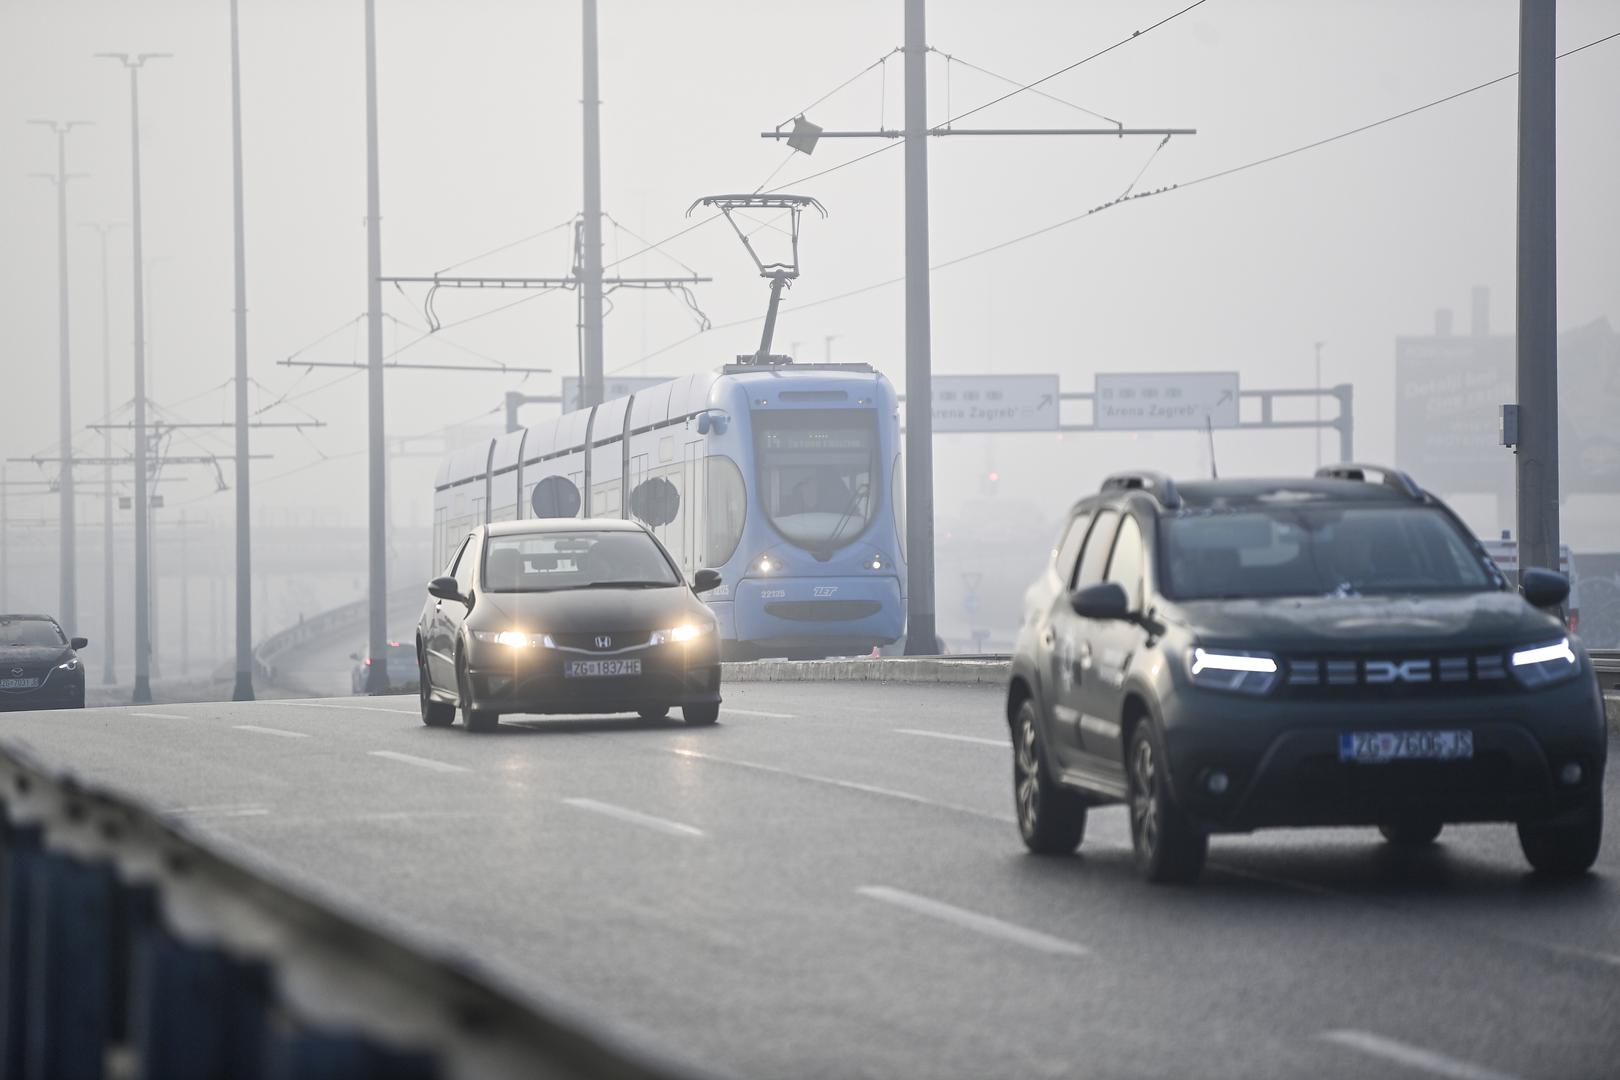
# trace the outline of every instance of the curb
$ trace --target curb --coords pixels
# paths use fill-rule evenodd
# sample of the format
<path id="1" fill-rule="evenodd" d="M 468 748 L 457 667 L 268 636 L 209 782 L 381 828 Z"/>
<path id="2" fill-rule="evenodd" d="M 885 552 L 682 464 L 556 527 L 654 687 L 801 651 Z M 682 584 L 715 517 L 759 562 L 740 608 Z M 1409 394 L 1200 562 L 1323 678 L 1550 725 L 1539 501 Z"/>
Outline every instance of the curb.
<path id="1" fill-rule="evenodd" d="M 770 660 L 723 664 L 722 685 L 728 682 L 832 682 L 865 681 L 916 684 L 1006 685 L 1011 664 L 1005 660 L 961 660 L 922 658 L 862 658 L 806 661 Z"/>

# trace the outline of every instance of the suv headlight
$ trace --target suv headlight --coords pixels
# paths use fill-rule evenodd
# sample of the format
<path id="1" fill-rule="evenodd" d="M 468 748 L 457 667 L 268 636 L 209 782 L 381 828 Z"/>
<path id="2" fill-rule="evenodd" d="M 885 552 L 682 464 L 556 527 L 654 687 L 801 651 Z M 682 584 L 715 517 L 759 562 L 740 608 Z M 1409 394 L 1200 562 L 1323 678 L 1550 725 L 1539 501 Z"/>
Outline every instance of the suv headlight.
<path id="1" fill-rule="evenodd" d="M 650 644 L 656 645 L 688 643 L 714 631 L 714 623 L 690 623 L 671 628 L 653 631 Z"/>
<path id="2" fill-rule="evenodd" d="M 1527 689 L 1540 689 L 1572 679 L 1579 673 L 1580 665 L 1567 636 L 1558 640 L 1534 645 L 1513 651 L 1510 656 L 1510 667 L 1515 678 Z"/>
<path id="3" fill-rule="evenodd" d="M 1193 684 L 1202 688 L 1242 693 L 1258 696 L 1268 694 L 1278 683 L 1280 666 L 1275 656 L 1267 654 L 1194 648 L 1188 660 L 1188 671 Z"/>
<path id="4" fill-rule="evenodd" d="M 528 633 L 519 631 L 491 631 L 473 630 L 472 637 L 479 643 L 504 646 L 516 649 L 543 647 L 548 648 L 553 647 L 549 635 Z"/>

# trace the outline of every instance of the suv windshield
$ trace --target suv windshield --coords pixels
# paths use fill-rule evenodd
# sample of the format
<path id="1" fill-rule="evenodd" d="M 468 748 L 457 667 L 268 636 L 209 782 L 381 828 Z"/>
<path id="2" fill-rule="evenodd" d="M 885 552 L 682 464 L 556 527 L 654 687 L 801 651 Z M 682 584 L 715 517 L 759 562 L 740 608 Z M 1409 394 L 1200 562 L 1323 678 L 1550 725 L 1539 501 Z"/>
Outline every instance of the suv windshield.
<path id="1" fill-rule="evenodd" d="M 876 412 L 870 410 L 830 409 L 752 413 L 758 458 L 759 497 L 768 518 L 786 540 L 813 549 L 831 549 L 855 539 L 869 523 L 876 504 L 877 442 Z"/>
<path id="2" fill-rule="evenodd" d="M 30 646 L 39 647 L 60 646 L 66 644 L 66 639 L 54 623 L 41 619 L 0 618 L 0 646 Z"/>
<path id="3" fill-rule="evenodd" d="M 1298 596 L 1480 591 L 1497 587 L 1468 539 L 1437 509 L 1410 507 L 1329 507 L 1315 506 L 1195 513 L 1163 519 L 1165 595 L 1180 600 Z"/>
<path id="4" fill-rule="evenodd" d="M 681 584 L 680 577 L 650 535 L 639 531 L 584 531 L 564 533 L 556 532 L 490 537 L 486 545 L 481 579 L 484 590 L 499 593 L 533 592 L 594 587 L 663 587 Z"/>

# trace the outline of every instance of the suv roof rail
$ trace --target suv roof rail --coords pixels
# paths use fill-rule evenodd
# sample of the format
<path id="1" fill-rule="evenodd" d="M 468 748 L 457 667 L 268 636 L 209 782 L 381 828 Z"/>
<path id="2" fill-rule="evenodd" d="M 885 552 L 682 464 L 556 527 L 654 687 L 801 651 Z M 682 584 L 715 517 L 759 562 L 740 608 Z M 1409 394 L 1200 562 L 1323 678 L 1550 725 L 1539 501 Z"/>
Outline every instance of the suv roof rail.
<path id="1" fill-rule="evenodd" d="M 1166 509 L 1176 509 L 1182 504 L 1174 481 L 1165 473 L 1155 471 L 1139 470 L 1110 474 L 1102 483 L 1101 490 L 1139 490 L 1152 494 Z"/>
<path id="2" fill-rule="evenodd" d="M 1379 474 L 1381 485 L 1391 488 L 1416 501 L 1422 501 L 1427 495 L 1409 474 L 1403 471 L 1380 465 L 1359 463 L 1342 463 L 1320 467 L 1314 475 L 1318 478 L 1327 478 L 1366 482 L 1368 472 Z"/>

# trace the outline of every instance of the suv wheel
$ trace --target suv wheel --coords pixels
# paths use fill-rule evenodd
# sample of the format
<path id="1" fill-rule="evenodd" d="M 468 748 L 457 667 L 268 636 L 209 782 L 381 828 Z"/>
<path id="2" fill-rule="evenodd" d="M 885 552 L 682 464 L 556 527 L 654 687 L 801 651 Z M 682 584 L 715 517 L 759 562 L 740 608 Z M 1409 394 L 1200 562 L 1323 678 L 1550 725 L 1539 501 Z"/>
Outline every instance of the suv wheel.
<path id="1" fill-rule="evenodd" d="M 1536 871 L 1555 876 L 1575 876 L 1586 872 L 1596 860 L 1601 843 L 1602 819 L 1601 795 L 1594 795 L 1575 820 L 1555 823 L 1518 823 L 1518 833 L 1522 850 L 1527 860 Z"/>
<path id="2" fill-rule="evenodd" d="M 1200 875 L 1207 855 L 1208 836 L 1192 824 L 1174 800 L 1170 791 L 1167 761 L 1155 728 L 1150 721 L 1144 720 L 1135 727 L 1130 744 L 1127 772 L 1132 843 L 1137 869 L 1147 881 L 1158 883 L 1192 883 Z"/>
<path id="3" fill-rule="evenodd" d="M 1422 847 L 1433 843 L 1443 830 L 1443 823 L 1435 819 L 1413 818 L 1381 824 L 1378 829 L 1387 842 L 1398 847 Z"/>
<path id="4" fill-rule="evenodd" d="M 1034 701 L 1026 699 L 1019 708 L 1014 727 L 1013 779 L 1016 809 L 1021 836 L 1029 850 L 1038 854 L 1066 854 L 1075 851 L 1083 840 L 1088 811 L 1081 798 L 1052 780 L 1044 764 L 1044 756 L 1038 735 Z"/>
<path id="5" fill-rule="evenodd" d="M 419 658 L 418 670 L 421 716 L 424 724 L 431 727 L 445 727 L 454 722 L 455 710 L 453 706 L 432 699 L 432 686 L 425 660 Z"/>

